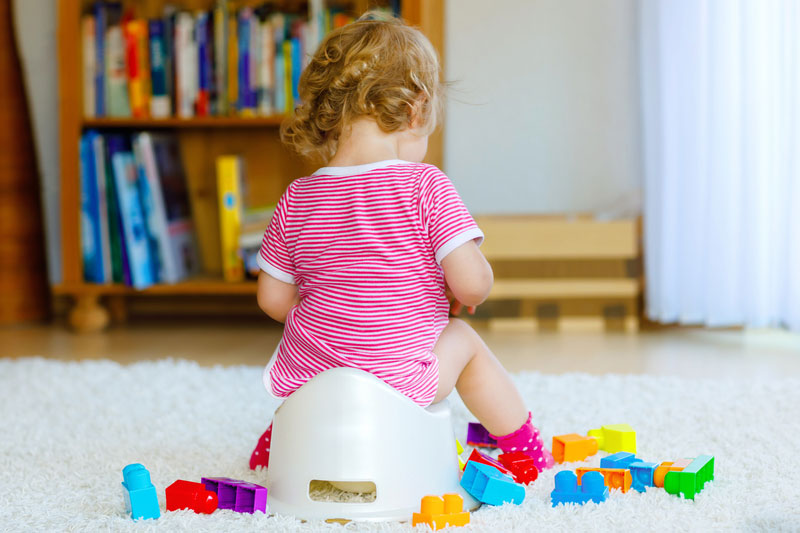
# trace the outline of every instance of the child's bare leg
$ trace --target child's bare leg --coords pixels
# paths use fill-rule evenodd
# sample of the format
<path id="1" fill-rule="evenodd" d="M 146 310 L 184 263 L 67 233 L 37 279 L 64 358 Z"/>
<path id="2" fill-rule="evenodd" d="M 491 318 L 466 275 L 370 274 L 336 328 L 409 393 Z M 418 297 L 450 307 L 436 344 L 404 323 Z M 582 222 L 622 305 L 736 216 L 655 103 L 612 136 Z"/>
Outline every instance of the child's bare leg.
<path id="1" fill-rule="evenodd" d="M 527 421 L 528 413 L 523 401 L 509 375 L 476 332 L 463 320 L 452 318 L 441 334 L 433 350 L 439 361 L 439 384 L 434 403 L 445 399 L 455 387 L 467 407 L 492 435 L 506 435 L 515 431 Z"/>

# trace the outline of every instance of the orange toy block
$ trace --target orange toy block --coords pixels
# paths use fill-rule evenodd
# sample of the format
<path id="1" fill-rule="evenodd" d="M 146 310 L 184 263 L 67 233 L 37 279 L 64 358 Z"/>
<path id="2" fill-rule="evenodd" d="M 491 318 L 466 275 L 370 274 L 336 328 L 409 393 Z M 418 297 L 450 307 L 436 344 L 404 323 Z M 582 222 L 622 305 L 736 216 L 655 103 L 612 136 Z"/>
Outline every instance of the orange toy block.
<path id="1" fill-rule="evenodd" d="M 565 434 L 567 435 L 554 436 L 552 443 L 552 454 L 555 460 L 559 463 L 581 461 L 598 452 L 598 442 L 596 438 L 574 434 Z"/>
<path id="2" fill-rule="evenodd" d="M 592 471 L 600 472 L 603 476 L 605 485 L 611 489 L 619 489 L 624 493 L 631 489 L 632 481 L 631 471 L 627 469 L 601 468 L 591 468 L 586 467 L 582 468 L 577 468 L 576 471 L 577 478 L 579 485 L 581 482 L 581 478 L 584 473 Z"/>
<path id="3" fill-rule="evenodd" d="M 463 498 L 458 494 L 446 494 L 442 497 L 436 496 L 426 496 L 422 498 L 421 503 L 420 513 L 413 513 L 412 518 L 412 527 L 423 523 L 429 525 L 433 530 L 437 530 L 450 526 L 464 526 L 470 522 L 470 516 L 469 512 L 463 511 Z"/>
<path id="4" fill-rule="evenodd" d="M 654 486 L 662 488 L 664 487 L 664 480 L 667 473 L 674 471 L 681 471 L 687 467 L 692 461 L 692 459 L 681 459 L 674 462 L 663 462 L 654 470 L 653 481 Z"/>

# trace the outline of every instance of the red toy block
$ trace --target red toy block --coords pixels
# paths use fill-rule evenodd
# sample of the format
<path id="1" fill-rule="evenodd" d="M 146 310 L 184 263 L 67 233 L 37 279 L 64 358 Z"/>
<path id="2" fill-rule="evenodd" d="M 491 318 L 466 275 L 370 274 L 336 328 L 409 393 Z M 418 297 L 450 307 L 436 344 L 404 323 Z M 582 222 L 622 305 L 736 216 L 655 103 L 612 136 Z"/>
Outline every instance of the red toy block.
<path id="1" fill-rule="evenodd" d="M 491 466 L 495 468 L 501 472 L 510 476 L 513 478 L 513 473 L 508 468 L 498 461 L 487 455 L 480 452 L 476 449 L 473 450 L 467 461 L 467 462 L 472 461 L 480 463 Z"/>
<path id="2" fill-rule="evenodd" d="M 211 514 L 218 508 L 218 497 L 214 492 L 206 490 L 205 486 L 201 483 L 197 483 L 184 480 L 178 480 L 166 488 L 166 505 L 167 511 L 174 511 L 182 509 L 191 509 L 196 513 Z"/>
<path id="3" fill-rule="evenodd" d="M 497 460 L 511 471 L 516 483 L 529 484 L 535 481 L 538 476 L 538 470 L 535 465 L 533 458 L 522 452 L 517 451 L 499 455 Z"/>

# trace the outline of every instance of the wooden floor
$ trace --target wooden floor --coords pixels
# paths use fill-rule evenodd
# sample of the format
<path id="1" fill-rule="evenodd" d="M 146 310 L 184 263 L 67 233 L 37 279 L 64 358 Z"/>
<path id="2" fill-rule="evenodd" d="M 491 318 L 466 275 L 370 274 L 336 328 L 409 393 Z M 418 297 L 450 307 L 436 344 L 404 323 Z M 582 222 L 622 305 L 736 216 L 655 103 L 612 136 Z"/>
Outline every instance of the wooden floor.
<path id="1" fill-rule="evenodd" d="M 498 333 L 479 331 L 489 346 L 509 371 L 537 371 L 545 373 L 585 372 L 594 374 L 619 373 L 705 377 L 725 376 L 738 377 L 800 376 L 800 335 L 779 331 L 710 331 L 698 329 L 667 329 L 633 335 L 617 334 L 572 334 Z M 66 360 L 98 359 L 107 358 L 123 363 L 172 357 L 197 360 L 200 365 L 264 365 L 280 339 L 281 329 L 273 323 L 248 319 L 243 321 L 187 321 L 135 322 L 97 334 L 73 335 L 62 325 L 37 325 L 0 328 L 0 356 L 13 358 L 35 356 Z"/>

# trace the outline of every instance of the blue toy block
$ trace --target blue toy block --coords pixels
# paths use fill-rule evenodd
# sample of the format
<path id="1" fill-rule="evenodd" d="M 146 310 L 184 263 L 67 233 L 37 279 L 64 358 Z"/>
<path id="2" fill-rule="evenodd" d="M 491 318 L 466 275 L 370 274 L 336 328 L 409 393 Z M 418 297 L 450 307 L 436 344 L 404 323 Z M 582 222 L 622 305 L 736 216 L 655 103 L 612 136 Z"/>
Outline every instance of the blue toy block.
<path id="1" fill-rule="evenodd" d="M 552 506 L 555 507 L 560 504 L 574 503 L 582 505 L 590 501 L 600 503 L 608 499 L 609 491 L 605 485 L 603 475 L 597 471 L 590 471 L 583 474 L 581 479 L 582 483 L 578 486 L 576 473 L 566 470 L 556 474 L 555 479 L 555 487 L 551 494 L 551 498 Z"/>
<path id="2" fill-rule="evenodd" d="M 523 485 L 515 483 L 511 477 L 502 473 L 492 466 L 472 461 L 468 461 L 461 479 L 461 486 L 475 498 L 481 502 L 491 505 L 501 505 L 505 503 L 521 504 L 525 497 L 525 489 Z"/>
<path id="3" fill-rule="evenodd" d="M 626 467 L 630 470 L 632 478 L 632 488 L 639 492 L 645 492 L 647 486 L 654 486 L 654 474 L 655 470 L 659 465 L 658 463 L 639 461 L 638 460 L 630 464 Z"/>
<path id="4" fill-rule="evenodd" d="M 628 452 L 619 452 L 601 459 L 600 468 L 628 469 L 630 464 L 639 461 L 635 456 L 635 454 Z"/>
<path id="5" fill-rule="evenodd" d="M 156 519 L 160 517 L 160 510 L 155 487 L 151 482 L 149 471 L 140 464 L 134 463 L 126 466 L 123 470 L 123 480 L 122 484 L 126 507 L 126 512 L 131 512 L 131 518 L 135 520 L 140 519 Z"/>

